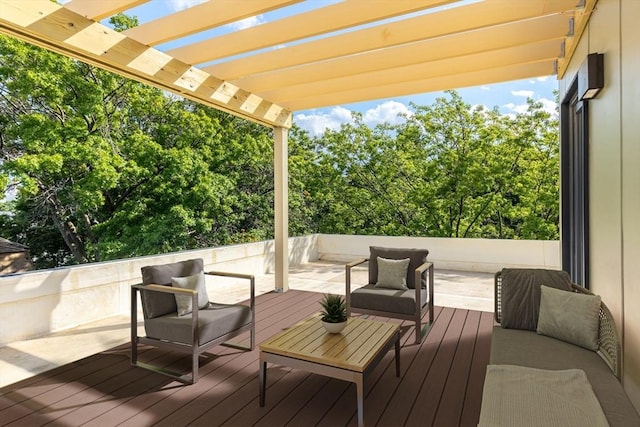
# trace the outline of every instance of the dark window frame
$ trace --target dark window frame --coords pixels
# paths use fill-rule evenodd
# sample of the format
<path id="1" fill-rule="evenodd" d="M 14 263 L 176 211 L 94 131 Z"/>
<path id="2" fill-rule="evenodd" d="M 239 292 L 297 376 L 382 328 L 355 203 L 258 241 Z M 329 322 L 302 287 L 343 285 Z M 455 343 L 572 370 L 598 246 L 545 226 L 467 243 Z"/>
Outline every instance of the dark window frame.
<path id="1" fill-rule="evenodd" d="M 589 125 L 588 102 L 578 100 L 578 83 L 575 77 L 561 104 L 561 195 L 561 235 L 562 269 L 568 272 L 574 282 L 588 289 L 589 285 L 589 136 L 588 129 Z"/>

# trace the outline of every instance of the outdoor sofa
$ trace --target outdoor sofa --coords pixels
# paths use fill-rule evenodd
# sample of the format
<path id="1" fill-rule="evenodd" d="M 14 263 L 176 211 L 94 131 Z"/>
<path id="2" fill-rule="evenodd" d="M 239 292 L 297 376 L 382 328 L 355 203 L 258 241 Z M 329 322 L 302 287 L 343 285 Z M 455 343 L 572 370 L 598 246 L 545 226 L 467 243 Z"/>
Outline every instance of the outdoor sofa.
<path id="1" fill-rule="evenodd" d="M 601 299 L 582 287 L 572 283 L 567 273 L 560 271 L 533 269 L 504 269 L 495 275 L 495 319 L 498 325 L 493 328 L 490 361 L 485 379 L 480 425 L 581 425 L 605 425 L 625 427 L 640 426 L 640 418 L 621 385 L 621 345 L 611 313 Z"/>

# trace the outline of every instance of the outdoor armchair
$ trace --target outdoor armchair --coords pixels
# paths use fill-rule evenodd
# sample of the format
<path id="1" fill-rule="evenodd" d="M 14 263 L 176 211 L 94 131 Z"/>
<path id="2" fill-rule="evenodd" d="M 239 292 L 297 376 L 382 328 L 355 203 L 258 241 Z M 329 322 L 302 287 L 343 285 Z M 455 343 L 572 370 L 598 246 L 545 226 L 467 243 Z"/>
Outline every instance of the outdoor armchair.
<path id="1" fill-rule="evenodd" d="M 218 344 L 222 344 L 247 350 L 253 350 L 255 343 L 255 278 L 251 275 L 213 271 L 204 273 L 202 259 L 194 259 L 175 263 L 141 267 L 142 283 L 131 286 L 131 365 L 142 367 L 171 377 L 182 382 L 193 384 L 198 380 L 199 356 Z M 208 301 L 204 274 L 248 279 L 249 283 L 249 305 L 241 304 L 219 304 Z M 168 350 L 189 353 L 192 358 L 191 375 L 179 373 L 138 361 L 138 344 L 144 344 Z M 138 336 L 137 319 L 138 304 L 137 298 L 139 292 L 141 296 L 146 336 Z M 227 343 L 228 340 L 246 331 L 250 331 L 250 343 L 248 347 Z"/>
<path id="2" fill-rule="evenodd" d="M 371 246 L 369 258 L 357 260 L 346 265 L 346 300 L 348 314 L 355 313 L 374 315 L 415 321 L 416 343 L 420 343 L 424 335 L 433 322 L 434 276 L 433 263 L 427 261 L 428 249 L 401 249 L 377 247 Z M 352 268 L 368 261 L 368 284 L 356 290 L 351 291 L 351 272 Z M 422 317 L 427 310 L 429 314 L 428 323 L 422 328 Z"/>

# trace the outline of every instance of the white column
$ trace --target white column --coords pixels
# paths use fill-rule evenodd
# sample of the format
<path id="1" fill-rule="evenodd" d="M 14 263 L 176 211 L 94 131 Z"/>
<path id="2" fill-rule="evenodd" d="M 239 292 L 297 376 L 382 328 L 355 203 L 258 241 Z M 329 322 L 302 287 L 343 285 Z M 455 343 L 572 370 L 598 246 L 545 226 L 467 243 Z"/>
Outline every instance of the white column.
<path id="1" fill-rule="evenodd" d="M 276 292 L 285 292 L 289 289 L 288 280 L 288 269 L 289 265 L 288 254 L 288 129 L 280 127 L 274 127 L 274 177 L 275 205 L 274 209 L 275 221 L 275 288 Z"/>

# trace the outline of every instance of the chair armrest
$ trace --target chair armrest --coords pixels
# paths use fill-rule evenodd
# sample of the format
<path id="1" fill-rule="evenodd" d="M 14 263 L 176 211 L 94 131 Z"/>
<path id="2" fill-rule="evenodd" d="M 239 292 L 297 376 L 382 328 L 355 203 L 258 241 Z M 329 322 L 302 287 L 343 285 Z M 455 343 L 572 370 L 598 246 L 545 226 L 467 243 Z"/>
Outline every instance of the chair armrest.
<path id="1" fill-rule="evenodd" d="M 231 272 L 215 271 L 208 271 L 210 272 L 205 272 L 205 274 L 210 275 L 214 275 L 228 277 L 232 277 L 246 279 L 251 280 L 256 278 L 254 277 L 256 276 L 247 274 Z"/>
<path id="2" fill-rule="evenodd" d="M 363 259 L 358 259 L 347 264 L 346 264 L 345 268 L 346 288 L 346 293 L 347 305 L 349 305 L 350 298 L 349 297 L 351 285 L 351 269 L 356 266 L 360 265 L 368 261 L 368 258 L 361 258 Z"/>
<path id="3" fill-rule="evenodd" d="M 213 275 L 225 277 L 230 277 L 244 279 L 249 280 L 250 284 L 250 307 L 253 321 L 255 321 L 255 277 L 254 275 L 239 273 L 232 272 L 214 271 L 204 272 L 208 275 Z"/>
<path id="4" fill-rule="evenodd" d="M 433 268 L 433 263 L 428 261 L 424 263 L 417 268 L 416 268 L 415 272 L 420 274 L 420 275 L 429 268 Z"/>
<path id="5" fill-rule="evenodd" d="M 424 272 L 428 270 L 429 274 L 429 278 L 426 291 L 428 291 L 428 302 L 430 306 L 433 304 L 433 294 L 434 290 L 433 277 L 433 271 L 434 267 L 432 262 L 426 261 L 426 262 L 417 267 L 414 272 L 415 293 L 416 309 L 416 314 L 420 312 L 421 308 L 421 304 L 420 303 L 421 299 L 420 294 L 422 290 L 421 285 L 422 281 L 421 279 Z"/>
<path id="6" fill-rule="evenodd" d="M 138 285 L 132 285 L 132 288 L 138 290 L 146 290 L 151 291 L 168 293 L 175 294 L 181 294 L 185 295 L 190 296 L 197 294 L 197 291 L 189 289 L 185 289 L 176 287 L 169 286 L 152 284 L 148 285 L 136 284 Z"/>
<path id="7" fill-rule="evenodd" d="M 349 270 L 354 267 L 358 265 L 362 264 L 368 261 L 368 258 L 361 258 L 363 259 L 358 259 L 347 264 L 346 263 L 346 268 Z"/>

